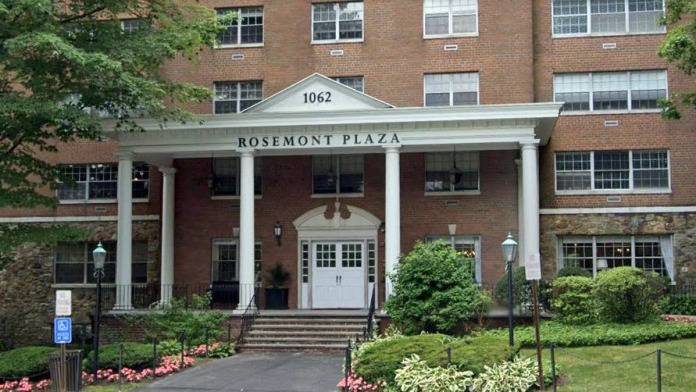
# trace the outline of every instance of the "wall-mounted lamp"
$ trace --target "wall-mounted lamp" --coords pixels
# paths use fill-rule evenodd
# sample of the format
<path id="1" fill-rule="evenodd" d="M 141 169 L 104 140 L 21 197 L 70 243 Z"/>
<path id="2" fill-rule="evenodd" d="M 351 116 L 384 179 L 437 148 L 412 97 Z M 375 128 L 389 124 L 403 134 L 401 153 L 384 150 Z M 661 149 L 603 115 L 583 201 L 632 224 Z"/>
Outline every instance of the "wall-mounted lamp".
<path id="1" fill-rule="evenodd" d="M 381 233 L 385 233 L 386 228 L 385 227 L 385 223 L 384 221 L 382 222 L 381 223 L 379 227 L 379 232 Z"/>
<path id="2" fill-rule="evenodd" d="M 279 246 L 281 245 L 282 235 L 283 228 L 279 221 L 278 220 L 274 226 L 274 236 Z"/>

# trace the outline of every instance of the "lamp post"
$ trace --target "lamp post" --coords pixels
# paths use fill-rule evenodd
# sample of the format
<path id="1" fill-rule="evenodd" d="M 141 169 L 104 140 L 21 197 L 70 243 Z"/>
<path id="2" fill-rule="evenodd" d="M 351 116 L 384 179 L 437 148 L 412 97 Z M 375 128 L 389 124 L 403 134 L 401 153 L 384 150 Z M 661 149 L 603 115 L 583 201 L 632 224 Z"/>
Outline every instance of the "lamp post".
<path id="1" fill-rule="evenodd" d="M 93 347 L 94 355 L 93 360 L 94 380 L 97 381 L 98 365 L 99 343 L 100 313 L 101 315 L 101 282 L 104 275 L 104 267 L 107 251 L 102 246 L 101 241 L 92 252 L 94 265 L 94 276 L 96 279 L 97 286 L 96 291 L 96 305 L 93 336 Z"/>
<path id="2" fill-rule="evenodd" d="M 518 243 L 514 239 L 511 233 L 508 233 L 506 240 L 501 244 L 506 263 L 506 267 L 508 278 L 508 283 L 507 287 L 508 295 L 508 317 L 509 339 L 509 345 L 514 346 L 514 330 L 513 307 L 513 275 L 512 264 L 516 256 Z"/>

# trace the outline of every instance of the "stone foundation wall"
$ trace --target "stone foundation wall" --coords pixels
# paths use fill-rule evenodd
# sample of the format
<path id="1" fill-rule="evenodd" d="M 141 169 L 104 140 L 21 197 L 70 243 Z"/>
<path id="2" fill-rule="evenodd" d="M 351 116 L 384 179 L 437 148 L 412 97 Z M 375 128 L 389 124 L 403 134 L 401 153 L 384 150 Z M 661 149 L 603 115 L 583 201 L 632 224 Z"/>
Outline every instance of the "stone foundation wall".
<path id="1" fill-rule="evenodd" d="M 13 255 L 14 260 L 0 274 L 0 346 L 18 346 L 32 344 L 50 343 L 52 338 L 52 329 L 55 303 L 54 270 L 54 261 L 53 246 L 49 245 L 40 246 L 35 244 L 27 243 L 16 249 Z M 159 282 L 160 259 L 159 254 L 160 222 L 133 222 L 133 240 L 148 241 L 148 282 Z M 90 317 L 94 313 L 95 298 L 95 287 L 85 285 L 62 285 L 72 291 L 73 324 L 90 324 Z M 89 230 L 90 234 L 84 241 L 97 241 L 116 240 L 117 222 L 87 222 L 71 224 L 71 226 Z"/>
<path id="2" fill-rule="evenodd" d="M 662 213 L 660 214 L 587 214 L 559 215 L 542 215 L 540 222 L 541 237 L 540 241 L 543 273 L 545 278 L 552 278 L 556 274 L 558 267 L 558 241 L 560 237 L 576 235 L 673 235 L 674 257 L 675 271 L 677 283 L 696 280 L 696 213 Z"/>

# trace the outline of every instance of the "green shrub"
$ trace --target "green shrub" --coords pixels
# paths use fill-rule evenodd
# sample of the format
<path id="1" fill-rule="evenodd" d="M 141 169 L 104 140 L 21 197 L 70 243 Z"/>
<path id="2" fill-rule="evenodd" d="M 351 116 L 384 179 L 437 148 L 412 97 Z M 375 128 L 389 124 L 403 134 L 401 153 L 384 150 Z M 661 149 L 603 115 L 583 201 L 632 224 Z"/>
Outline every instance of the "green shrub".
<path id="1" fill-rule="evenodd" d="M 392 275 L 394 286 L 393 293 L 385 305 L 386 312 L 392 317 L 392 322 L 408 334 L 416 334 L 422 332 L 450 332 L 460 323 L 471 318 L 481 311 L 486 300 L 479 287 L 474 281 L 472 261 L 464 258 L 449 245 L 440 241 L 432 243 L 417 243 L 413 250 L 401 260 L 399 267 Z"/>
<path id="2" fill-rule="evenodd" d="M 395 381 L 399 391 L 404 392 L 421 392 L 428 391 L 459 392 L 464 391 L 471 386 L 473 373 L 469 371 L 461 371 L 452 366 L 442 367 L 431 367 L 416 354 L 411 355 L 413 356 L 404 359 L 402 363 L 403 367 L 396 371 Z"/>
<path id="3" fill-rule="evenodd" d="M 35 346 L 27 346 L 0 353 L 0 378 L 14 379 L 38 375 L 48 371 L 48 355 L 57 349 L 53 347 Z"/>
<path id="4" fill-rule="evenodd" d="M 495 364 L 489 367 L 473 381 L 472 391 L 479 392 L 526 392 L 536 383 L 537 377 L 537 368 L 534 360 L 516 358 L 511 362 L 503 362 Z"/>
<path id="5" fill-rule="evenodd" d="M 630 345 L 696 337 L 696 324 L 662 321 L 652 321 L 632 324 L 604 323 L 593 324 L 579 327 L 569 325 L 554 321 L 546 321 L 541 324 L 541 336 L 542 342 L 546 347 L 552 343 L 560 347 L 576 347 L 610 345 Z M 515 342 L 525 347 L 531 348 L 535 347 L 534 327 L 529 326 L 515 327 Z M 498 329 L 485 332 L 485 334 L 502 338 L 507 337 L 508 329 Z"/>
<path id="6" fill-rule="evenodd" d="M 152 366 L 153 362 L 153 349 L 152 345 L 132 342 L 123 343 L 123 356 L 121 366 L 135 369 L 139 369 Z M 99 356 L 99 368 L 104 369 L 108 368 L 113 369 L 118 369 L 120 352 L 119 349 L 120 344 L 108 344 L 100 347 Z M 83 361 L 83 368 L 89 371 L 93 371 L 93 351 Z"/>
<path id="7" fill-rule="evenodd" d="M 588 277 L 592 278 L 592 274 L 586 270 L 577 266 L 568 266 L 560 269 L 557 273 L 556 277 L 558 278 L 571 276 Z"/>
<path id="8" fill-rule="evenodd" d="M 660 302 L 659 306 L 661 313 L 675 315 L 696 315 L 696 294 L 692 295 L 677 295 L 665 296 Z"/>
<path id="9" fill-rule="evenodd" d="M 513 269 L 513 305 L 518 306 L 530 303 L 531 295 L 531 287 L 529 283 L 526 279 L 525 267 L 518 267 Z M 499 279 L 495 288 L 495 298 L 499 304 L 508 304 L 508 277 L 506 271 Z"/>
<path id="10" fill-rule="evenodd" d="M 424 334 L 415 336 L 394 336 L 379 340 L 360 350 L 355 359 L 353 368 L 356 374 L 364 378 L 367 382 L 373 384 L 383 380 L 393 386 L 396 369 L 401 368 L 403 359 L 416 353 L 429 367 L 448 367 L 447 347 L 451 348 L 452 361 L 451 365 L 460 371 L 471 371 L 476 374 L 482 372 L 485 366 L 511 359 L 518 350 L 514 348 L 509 348 L 506 337 L 490 336 L 482 336 L 459 338 L 438 334 Z"/>
<path id="11" fill-rule="evenodd" d="M 157 349 L 158 356 L 168 356 L 180 354 L 182 350 L 181 342 L 176 340 L 163 340 L 165 341 L 158 342 Z"/>
<path id="12" fill-rule="evenodd" d="M 553 308 L 560 321 L 569 324 L 587 324 L 596 320 L 596 306 L 592 294 L 594 284 L 592 278 L 579 276 L 567 276 L 558 278 L 553 283 Z"/>
<path id="13" fill-rule="evenodd" d="M 643 321 L 656 317 L 659 313 L 658 304 L 661 298 L 662 290 L 662 279 L 657 275 L 652 273 L 648 274 L 637 268 L 631 267 L 617 267 L 600 272 L 596 279 L 593 294 L 597 302 L 600 319 L 610 322 L 629 323 Z"/>

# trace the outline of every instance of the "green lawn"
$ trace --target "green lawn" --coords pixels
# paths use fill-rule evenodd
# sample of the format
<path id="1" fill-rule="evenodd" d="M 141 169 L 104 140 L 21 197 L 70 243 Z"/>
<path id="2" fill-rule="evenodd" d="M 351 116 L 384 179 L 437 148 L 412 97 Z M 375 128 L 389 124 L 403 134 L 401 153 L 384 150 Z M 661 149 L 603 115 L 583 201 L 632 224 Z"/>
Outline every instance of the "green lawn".
<path id="1" fill-rule="evenodd" d="M 126 392 L 134 390 L 139 387 L 145 385 L 145 383 L 124 383 L 123 385 L 115 384 L 94 385 L 85 387 L 82 390 L 86 392 Z"/>
<path id="2" fill-rule="evenodd" d="M 556 349 L 556 361 L 565 377 L 564 384 L 557 389 L 562 392 L 595 392 L 600 391 L 629 392 L 656 391 L 656 354 L 634 362 L 608 365 L 593 363 L 588 361 L 619 361 L 632 359 L 659 349 L 677 354 L 696 357 L 696 339 L 685 339 L 631 346 L 605 346 Z M 663 392 L 690 392 L 696 390 L 696 361 L 672 357 L 662 354 Z M 521 354 L 524 358 L 535 355 L 534 349 L 524 349 Z M 544 360 L 550 357 L 549 351 L 544 350 Z M 545 373 L 551 369 L 544 369 Z"/>

